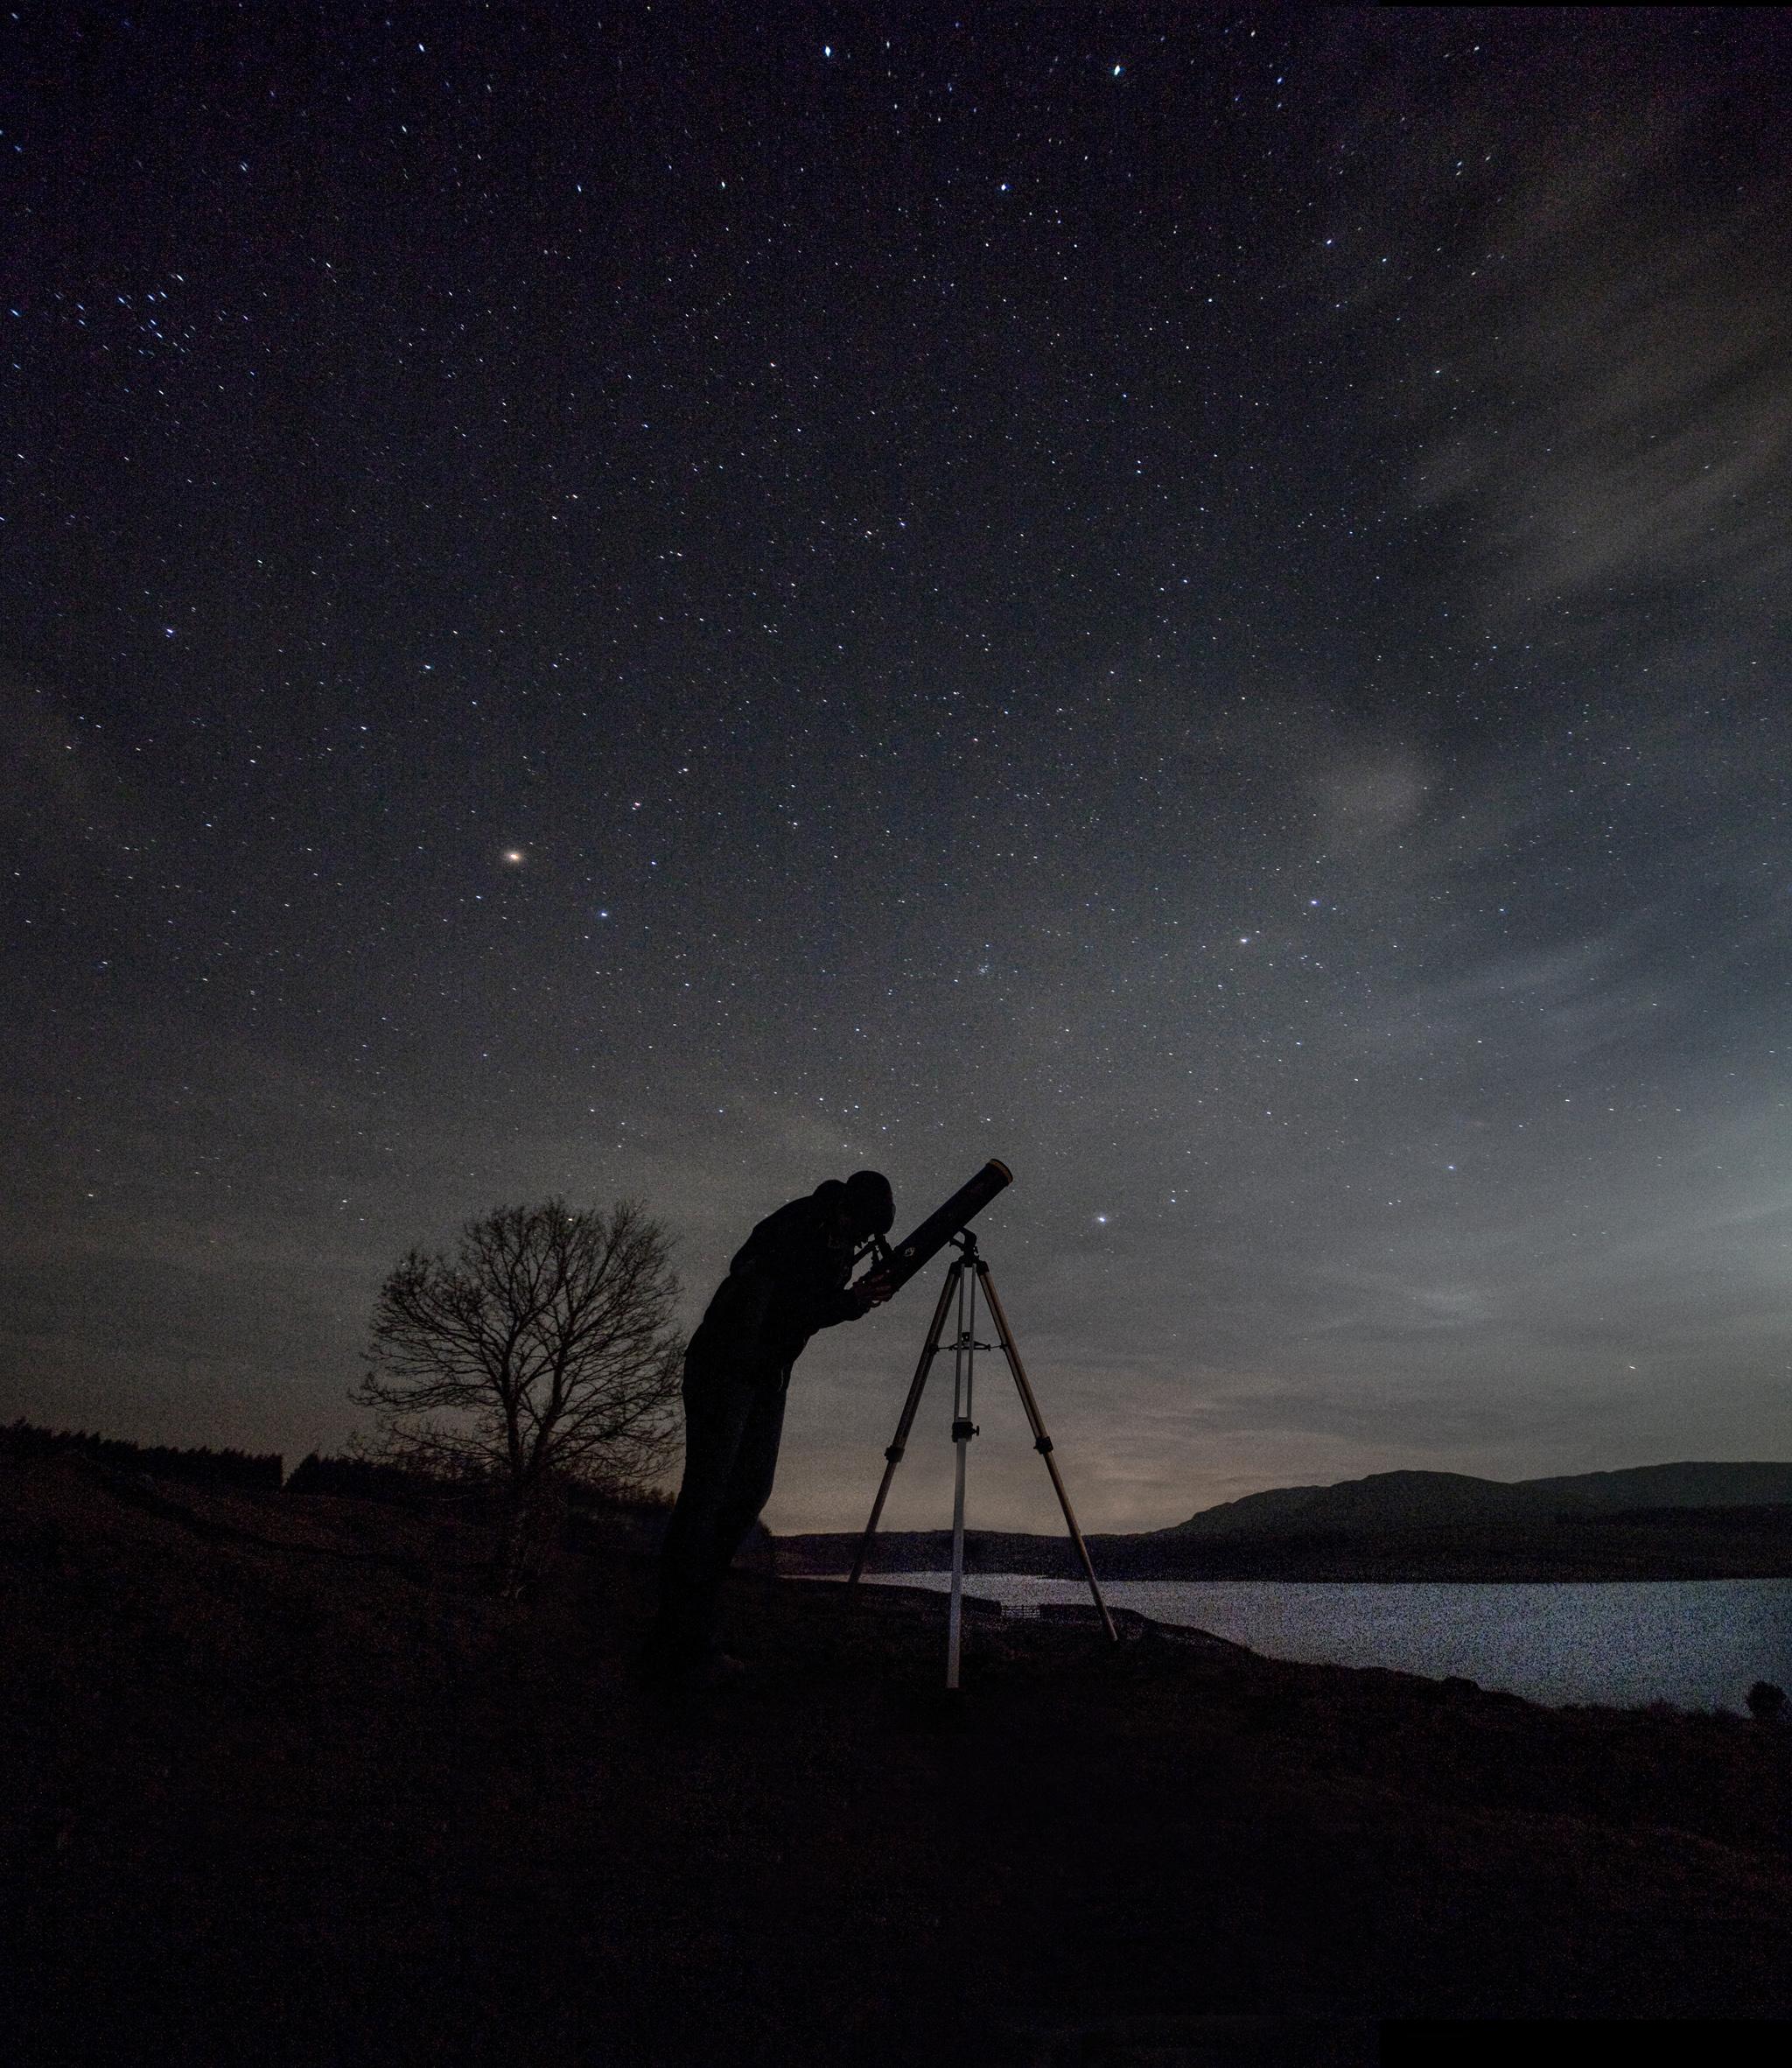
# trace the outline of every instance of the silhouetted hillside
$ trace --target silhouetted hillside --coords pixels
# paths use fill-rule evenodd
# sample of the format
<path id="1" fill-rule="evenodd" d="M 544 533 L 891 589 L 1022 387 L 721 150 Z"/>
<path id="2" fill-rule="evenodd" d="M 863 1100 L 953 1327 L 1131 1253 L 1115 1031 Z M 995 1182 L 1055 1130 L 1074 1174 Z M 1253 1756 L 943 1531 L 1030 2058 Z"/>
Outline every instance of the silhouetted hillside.
<path id="1" fill-rule="evenodd" d="M 1217 1505 L 1152 1535 L 1208 1538 L 1323 1532 L 1376 1533 L 1459 1525 L 1528 1524 L 1570 1516 L 1659 1508 L 1746 1508 L 1792 1504 L 1792 1464 L 1684 1462 L 1509 1483 L 1444 1472 L 1393 1471 L 1333 1484 L 1273 1490 Z"/>
<path id="2" fill-rule="evenodd" d="M 1275 1489 L 1204 1511 L 1179 1526 L 1147 1532 L 1094 1534 L 1088 1540 L 1099 1575 L 1114 1580 L 1544 1581 L 1672 1580 L 1792 1576 L 1792 1465 L 1686 1463 L 1510 1483 L 1444 1473 L 1393 1472 L 1325 1488 Z M 1075 1579 L 1082 1572 L 1065 1536 L 977 1531 L 967 1532 L 968 1570 Z M 943 1530 L 879 1535 L 869 1569 L 879 1573 L 941 1570 L 950 1562 L 950 1533 Z M 780 1568 L 795 1574 L 844 1574 L 859 1543 L 857 1532 L 824 1532 L 778 1539 Z"/>
<path id="3" fill-rule="evenodd" d="M 1461 1524 L 1376 1534 L 1334 1531 L 1190 1540 L 1174 1533 L 1091 1536 L 1088 1540 L 1098 1575 L 1105 1580 L 1411 1581 L 1598 1581 L 1792 1577 L 1792 1506 L 1749 1509 L 1653 1510 L 1568 1517 L 1556 1521 L 1474 1527 Z M 985 1574 L 1005 1573 L 1081 1581 L 1082 1572 L 1067 1537 L 969 1530 L 966 1539 L 967 1571 Z M 790 1574 L 844 1576 L 860 1541 L 856 1532 L 794 1536 L 775 1539 L 777 1570 Z M 867 1568 L 874 1574 L 945 1570 L 951 1560 L 950 1532 L 880 1533 Z"/>
<path id="4" fill-rule="evenodd" d="M 1035 2068 L 1043 2062 L 1234 2058 L 1242 2019 L 1250 2061 L 1368 2068 L 1380 2016 L 1785 2016 L 1792 2012 L 1792 1730 L 1728 1716 L 1541 1708 L 1458 1681 L 1287 1664 L 1124 1616 L 1118 1648 L 1087 1623 L 969 1617 L 962 1701 L 940 1706 L 944 1602 L 910 1589 L 791 1586 L 746 1573 L 730 1581 L 732 1637 L 754 1670 L 732 1693 L 692 1706 L 644 1694 L 629 1671 L 652 1608 L 651 1548 L 588 1518 L 526 1609 L 489 1590 L 492 1535 L 463 1516 L 334 1495 L 162 1487 L 67 1449 L 31 1458 L 0 1450 L 0 1956 L 8 2060 L 362 2064 L 704 2063 L 706 2068 Z"/>

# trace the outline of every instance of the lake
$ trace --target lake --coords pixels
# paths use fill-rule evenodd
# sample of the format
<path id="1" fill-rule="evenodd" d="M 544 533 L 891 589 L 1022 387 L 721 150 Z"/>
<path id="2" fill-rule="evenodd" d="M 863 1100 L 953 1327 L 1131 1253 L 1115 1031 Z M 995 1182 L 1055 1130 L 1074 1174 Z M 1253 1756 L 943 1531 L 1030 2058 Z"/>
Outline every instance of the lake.
<path id="1" fill-rule="evenodd" d="M 1541 1702 L 1742 1709 L 1747 1687 L 1762 1679 L 1792 1690 L 1792 1579 L 1740 1579 L 1697 1581 L 1517 1583 L 1197 1582 L 1116 1581 L 1102 1587 L 1107 1600 L 1160 1622 L 1207 1630 L 1266 1655 L 1300 1662 L 1387 1667 L 1433 1677 L 1458 1675 Z M 1088 1588 L 1067 1581 L 982 1574 L 966 1577 L 967 1594 L 1000 1601 L 1007 1615 L 1036 1614 L 1041 1602 L 1089 1602 Z M 886 1583 L 948 1588 L 949 1573 L 930 1572 L 882 1576 Z"/>

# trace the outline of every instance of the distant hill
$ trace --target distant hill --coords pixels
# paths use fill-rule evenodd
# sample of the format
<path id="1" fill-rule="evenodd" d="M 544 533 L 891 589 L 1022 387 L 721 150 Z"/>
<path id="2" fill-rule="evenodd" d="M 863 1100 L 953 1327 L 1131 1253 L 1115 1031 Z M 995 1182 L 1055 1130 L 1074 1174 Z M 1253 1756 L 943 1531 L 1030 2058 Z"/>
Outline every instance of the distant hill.
<path id="1" fill-rule="evenodd" d="M 1271 1490 L 1200 1511 L 1185 1522 L 1144 1535 L 1206 1539 L 1324 1533 L 1368 1534 L 1457 1525 L 1526 1524 L 1582 1516 L 1665 1509 L 1729 1508 L 1792 1505 L 1792 1462 L 1678 1462 L 1611 1471 L 1507 1483 L 1446 1472 L 1393 1471 L 1333 1484 Z"/>
<path id="2" fill-rule="evenodd" d="M 1792 1463 L 1693 1462 L 1505 1483 L 1460 1474 L 1407 1471 L 1378 1474 L 1334 1485 L 1273 1490 L 1222 1504 L 1162 1531 L 1091 1535 L 1088 1543 L 1098 1573 L 1108 1579 L 1270 1579 L 1348 1581 L 1572 1581 L 1792 1577 Z M 1075 1579 L 1081 1572 L 1065 1536 L 974 1530 L 967 1534 L 967 1570 Z M 880 1535 L 869 1567 L 874 1574 L 942 1569 L 950 1562 L 950 1532 L 942 1530 Z M 858 1544 L 856 1532 L 781 1538 L 776 1545 L 780 1570 L 801 1574 L 844 1574 Z"/>

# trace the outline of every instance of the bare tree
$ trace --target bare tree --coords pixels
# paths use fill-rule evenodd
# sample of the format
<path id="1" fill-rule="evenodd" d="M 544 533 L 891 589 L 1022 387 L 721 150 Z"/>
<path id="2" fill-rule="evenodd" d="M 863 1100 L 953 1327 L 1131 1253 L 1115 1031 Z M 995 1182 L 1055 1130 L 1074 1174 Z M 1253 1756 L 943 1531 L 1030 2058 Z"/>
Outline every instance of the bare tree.
<path id="1" fill-rule="evenodd" d="M 622 1201 L 609 1212 L 578 1212 L 555 1198 L 539 1205 L 500 1208 L 466 1225 L 455 1256 L 409 1252 L 382 1285 L 371 1325 L 368 1370 L 353 1398 L 378 1415 L 388 1453 L 440 1476 L 497 1483 L 509 1502 L 504 1578 L 514 1587 L 523 1576 L 550 1493 L 570 1481 L 623 1491 L 645 1488 L 675 1448 L 682 1343 L 671 1325 L 680 1285 L 670 1266 L 668 1232 L 636 1202 Z"/>

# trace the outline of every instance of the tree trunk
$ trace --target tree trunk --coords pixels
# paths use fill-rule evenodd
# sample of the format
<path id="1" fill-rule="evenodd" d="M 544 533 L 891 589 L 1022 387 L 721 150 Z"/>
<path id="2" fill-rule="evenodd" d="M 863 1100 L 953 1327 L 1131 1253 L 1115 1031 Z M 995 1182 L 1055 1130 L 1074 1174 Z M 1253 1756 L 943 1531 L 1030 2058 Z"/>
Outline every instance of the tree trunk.
<path id="1" fill-rule="evenodd" d="M 564 1503 L 552 1481 L 536 1481 L 513 1486 L 508 1492 L 494 1564 L 497 1588 L 507 1600 L 522 1601 L 532 1594 L 556 1541 Z"/>

